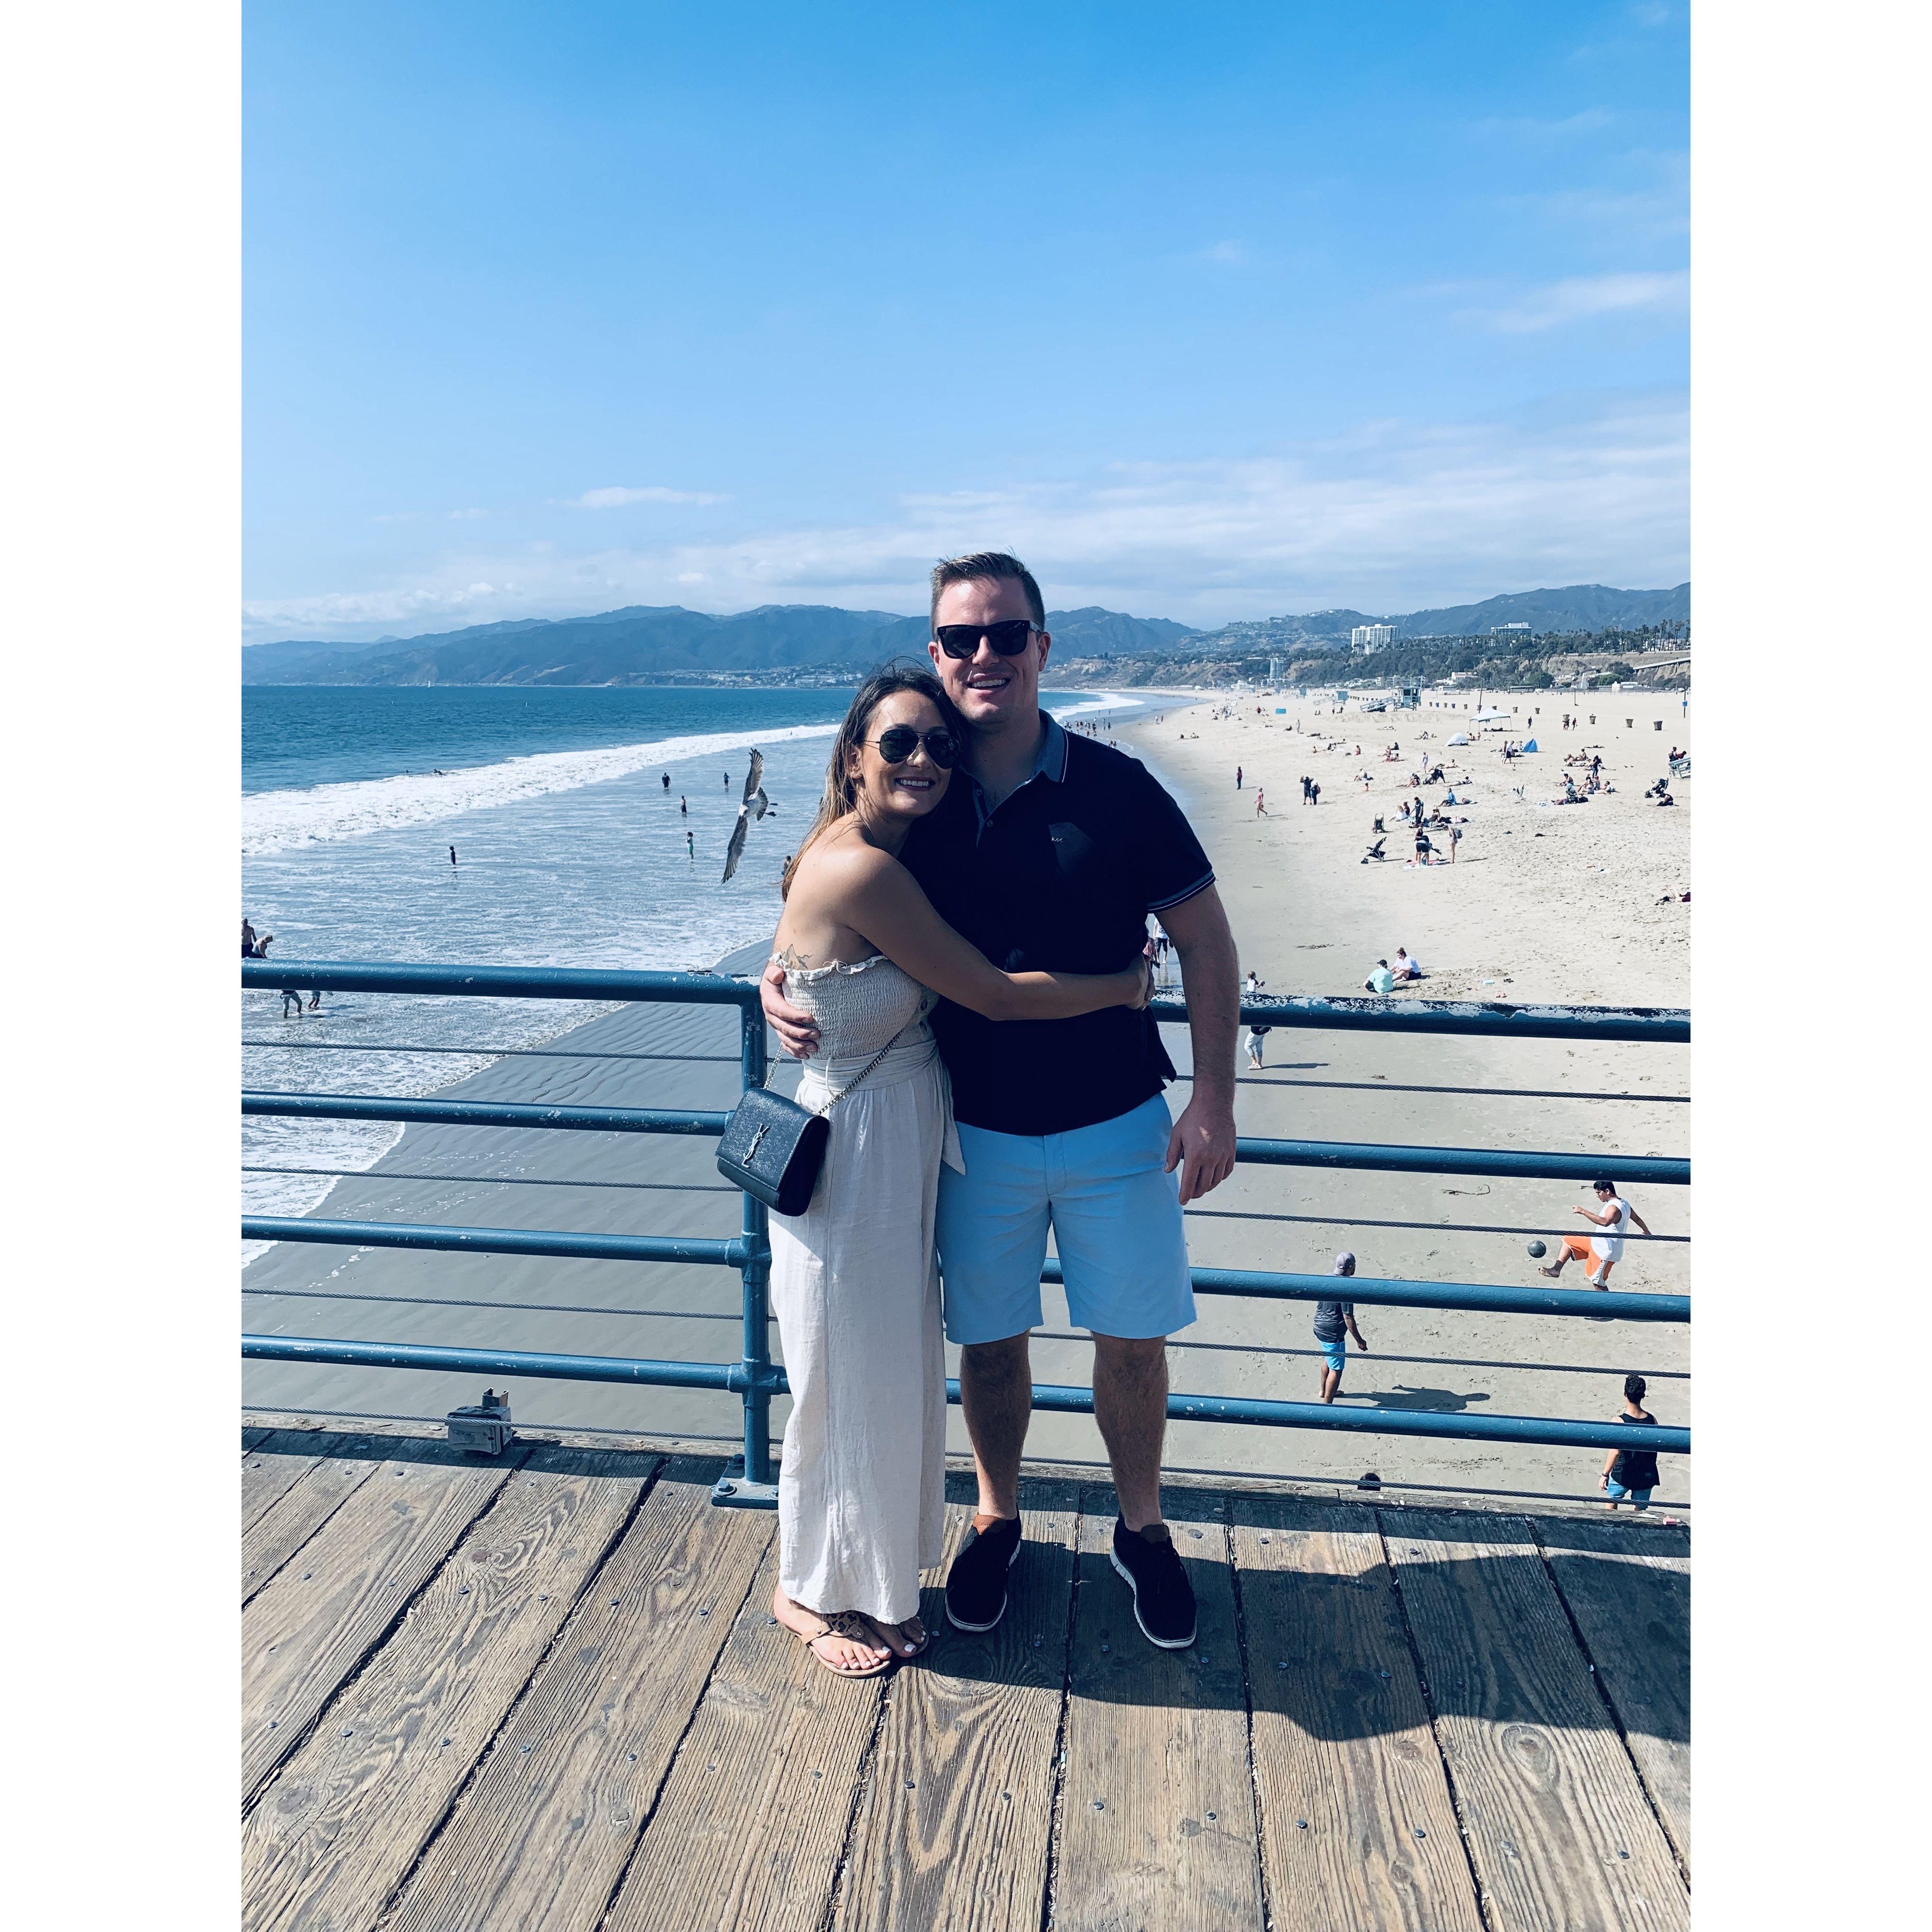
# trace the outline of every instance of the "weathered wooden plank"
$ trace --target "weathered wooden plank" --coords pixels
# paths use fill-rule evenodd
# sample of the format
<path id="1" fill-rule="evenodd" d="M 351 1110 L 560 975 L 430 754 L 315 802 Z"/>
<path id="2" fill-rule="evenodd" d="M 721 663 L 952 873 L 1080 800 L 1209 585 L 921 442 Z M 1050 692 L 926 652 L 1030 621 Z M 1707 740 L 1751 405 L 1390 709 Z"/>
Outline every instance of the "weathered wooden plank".
<path id="1" fill-rule="evenodd" d="M 1047 1880 L 1058 1736 L 1066 1676 L 1079 1493 L 1074 1484 L 1030 1481 L 1021 1493 L 1026 1546 L 1010 1574 L 1011 1598 L 1005 1616 L 990 1633 L 961 1633 L 944 1616 L 942 1568 L 934 1576 L 921 1612 L 934 1642 L 922 1660 L 897 1672 L 858 1818 L 836 1924 L 845 1932 L 994 1932 L 1039 1924 Z M 974 1489 L 970 1478 L 955 1478 L 949 1512 L 947 1562 L 970 1528 Z"/>
<path id="2" fill-rule="evenodd" d="M 770 1614 L 779 1558 L 775 1537 L 719 1659 L 604 1928 L 614 1932 L 816 1932 L 827 1911 L 862 1764 L 890 1678 L 842 1682 L 831 1676 Z"/>
<path id="3" fill-rule="evenodd" d="M 371 1444 L 366 1456 L 343 1454 L 318 1457 L 295 1483 L 244 1530 L 242 1546 L 241 1601 L 244 1606 L 254 1598 L 378 1467 L 381 1448 Z"/>
<path id="4" fill-rule="evenodd" d="M 1083 1494 L 1070 1688 L 1066 1718 L 1061 1833 L 1054 1886 L 1053 1924 L 1059 1932 L 1198 1932 L 1204 1927 L 1258 1927 L 1262 1922 L 1258 1840 L 1247 1749 L 1245 1696 L 1220 1498 L 1198 1492 L 1170 1491 L 1168 1522 L 1198 1600 L 1198 1640 L 1188 1651 L 1165 1652 L 1147 1642 L 1134 1618 L 1130 1594 L 1108 1562 L 1115 1508 L 1109 1490 Z"/>
<path id="5" fill-rule="evenodd" d="M 514 1474 L 386 1643 L 265 1789 L 244 1825 L 243 1924 L 251 1932 L 364 1932 L 408 1871 L 540 1660 L 585 1584 L 625 1526 L 658 1459 L 543 1448 Z"/>
<path id="6" fill-rule="evenodd" d="M 680 1457 L 668 1462 L 632 1524 L 564 1627 L 545 1664 L 511 1714 L 449 1823 L 433 1841 L 385 1922 L 392 1932 L 592 1932 L 622 1874 L 662 1781 L 776 1528 L 768 1512 L 712 1508 L 708 1495 L 721 1463 Z"/>
<path id="7" fill-rule="evenodd" d="M 266 1432 L 262 1442 L 243 1456 L 242 1488 L 242 1520 L 244 1531 L 326 1456 L 334 1454 L 346 1438 L 334 1433 L 275 1430 Z"/>
<path id="8" fill-rule="evenodd" d="M 1583 1932 L 1583 1928 L 1678 1928 L 1688 1924 L 1688 1896 L 1670 1850 L 1592 1679 L 1528 1523 L 1517 1518 L 1384 1509 L 1382 1526 L 1436 1714 L 1436 1726 L 1468 1834 L 1467 1841 L 1496 1932 Z"/>
<path id="9" fill-rule="evenodd" d="M 1545 1558 L 1579 1630 L 1664 1826 L 1687 1870 L 1690 1855 L 1690 1564 L 1688 1530 L 1617 1522 L 1552 1520 L 1538 1526 Z"/>
<path id="10" fill-rule="evenodd" d="M 500 1463 L 482 1464 L 442 1443 L 413 1444 L 376 1468 L 311 1539 L 298 1563 L 288 1564 L 243 1611 L 243 1792 L 250 1798 L 296 1744 L 335 1692 L 400 1613 L 415 1592 L 441 1564 L 526 1452 L 513 1451 Z"/>
<path id="11" fill-rule="evenodd" d="M 1232 1546 L 1245 1638 L 1252 1713 L 1252 1752 L 1263 1822 L 1262 1849 L 1274 1925 L 1282 1932 L 1484 1932 L 1477 1896 L 1374 1515 L 1363 1508 L 1238 1496 L 1231 1498 Z"/>

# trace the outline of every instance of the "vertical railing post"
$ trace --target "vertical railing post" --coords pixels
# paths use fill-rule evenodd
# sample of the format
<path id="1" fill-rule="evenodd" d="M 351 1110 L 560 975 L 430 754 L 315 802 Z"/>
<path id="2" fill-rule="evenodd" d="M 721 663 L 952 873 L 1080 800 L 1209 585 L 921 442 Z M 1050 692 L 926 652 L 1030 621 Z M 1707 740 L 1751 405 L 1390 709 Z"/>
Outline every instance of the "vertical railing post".
<path id="1" fill-rule="evenodd" d="M 742 1196 L 742 1238 L 747 1256 L 741 1265 L 742 1292 L 743 1450 L 739 1467 L 727 1470 L 714 1487 L 712 1501 L 724 1506 L 776 1507 L 776 1492 L 769 1448 L 770 1391 L 765 1379 L 771 1366 L 767 1294 L 770 1262 L 768 1210 L 746 1192 Z M 765 1018 L 755 986 L 741 1010 L 741 1086 L 745 1090 L 764 1084 L 767 1071 Z"/>

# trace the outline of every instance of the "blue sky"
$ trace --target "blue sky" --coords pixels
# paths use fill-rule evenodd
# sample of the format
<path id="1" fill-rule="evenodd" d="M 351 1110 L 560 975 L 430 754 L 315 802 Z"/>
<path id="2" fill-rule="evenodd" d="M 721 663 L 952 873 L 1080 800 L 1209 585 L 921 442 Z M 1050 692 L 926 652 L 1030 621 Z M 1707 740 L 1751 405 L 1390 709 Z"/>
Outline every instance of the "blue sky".
<path id="1" fill-rule="evenodd" d="M 965 547 L 1017 548 L 1059 606 L 1091 602 L 1200 624 L 1339 604 L 1392 611 L 1576 580 L 1657 586 L 1688 577 L 1688 22 L 1681 4 L 777 5 L 250 2 L 245 16 L 245 637 L 367 638 L 650 602 L 722 610 L 777 602 L 917 610 L 931 560 Z"/>

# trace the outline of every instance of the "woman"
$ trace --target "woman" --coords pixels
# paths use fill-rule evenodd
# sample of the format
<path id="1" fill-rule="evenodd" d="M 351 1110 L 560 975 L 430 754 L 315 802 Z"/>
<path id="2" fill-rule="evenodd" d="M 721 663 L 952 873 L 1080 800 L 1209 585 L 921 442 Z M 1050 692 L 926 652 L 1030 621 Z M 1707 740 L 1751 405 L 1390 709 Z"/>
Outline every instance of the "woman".
<path id="1" fill-rule="evenodd" d="M 878 674 L 858 692 L 836 736 L 818 817 L 783 876 L 785 906 L 775 942 L 790 1000 L 817 1017 L 822 1049 L 806 1066 L 797 1099 L 830 1119 L 830 1138 L 813 1199 L 803 1216 L 772 1218 L 771 1294 L 793 1397 L 778 1481 L 782 1565 L 772 1613 L 836 1675 L 870 1677 L 926 1647 L 918 1610 L 920 1570 L 941 1560 L 946 1397 L 934 1223 L 941 1160 L 964 1172 L 946 1076 L 925 1018 L 940 996 L 993 1019 L 1055 1019 L 1148 1000 L 1150 975 L 1142 958 L 1106 975 L 1002 972 L 942 920 L 897 856 L 913 826 L 940 805 L 964 744 L 963 728 L 936 679 L 920 670 Z"/>

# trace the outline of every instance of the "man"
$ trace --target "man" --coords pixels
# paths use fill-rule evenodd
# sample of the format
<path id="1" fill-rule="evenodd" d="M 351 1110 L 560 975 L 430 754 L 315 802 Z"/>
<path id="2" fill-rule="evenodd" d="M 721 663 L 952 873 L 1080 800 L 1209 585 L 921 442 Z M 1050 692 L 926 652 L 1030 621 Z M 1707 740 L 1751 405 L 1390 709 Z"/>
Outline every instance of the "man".
<path id="1" fill-rule="evenodd" d="M 1613 1450 L 1607 1453 L 1598 1485 L 1604 1491 L 1607 1508 L 1614 1512 L 1621 1502 L 1629 1500 L 1635 1513 L 1647 1510 L 1659 1478 L 1655 1452 L 1651 1450 Z M 1624 1423 L 1655 1426 L 1657 1418 L 1642 1406 L 1648 1386 L 1643 1376 L 1632 1372 L 1624 1378 L 1623 1412 L 1616 1420 Z"/>
<path id="2" fill-rule="evenodd" d="M 1261 1070 L 1264 1065 L 1264 1040 L 1271 1028 L 1263 1024 L 1250 1024 L 1246 1042 L 1250 1070 Z M 1258 996 L 1266 983 L 1252 970 L 1242 982 L 1242 996 L 1245 999 Z"/>
<path id="3" fill-rule="evenodd" d="M 1340 1390 L 1346 1368 L 1346 1336 L 1352 1334 L 1359 1351 L 1366 1352 L 1366 1346 L 1357 1324 L 1353 1302 L 1324 1300 L 1316 1302 L 1312 1331 L 1324 1355 L 1320 1398 L 1324 1403 L 1332 1403 Z M 1350 1277 L 1356 1273 L 1356 1261 L 1352 1252 L 1346 1251 L 1336 1256 L 1332 1272 L 1338 1276 Z"/>
<path id="4" fill-rule="evenodd" d="M 1037 582 L 1013 556 L 985 552 L 944 562 L 933 571 L 930 656 L 968 732 L 960 782 L 909 837 L 901 856 L 944 918 L 1005 969 L 1115 970 L 1141 947 L 1150 911 L 1172 937 L 1187 991 L 1194 1066 L 1192 1097 L 1172 1121 L 1161 1090 L 1174 1073 L 1151 1016 L 1124 1008 L 1066 1021 L 997 1024 L 942 1003 L 932 1022 L 950 1073 L 966 1172 L 941 1169 L 937 1225 L 947 1338 L 960 1345 L 962 1407 L 978 1472 L 978 1514 L 946 1582 L 948 1618 L 963 1630 L 992 1628 L 1006 1607 L 1008 1570 L 1022 1546 L 1017 1481 L 1030 1411 L 1030 1330 L 1042 1320 L 1040 1279 L 1052 1228 L 1073 1322 L 1093 1333 L 1094 1414 L 1109 1456 L 1119 1506 L 1112 1559 L 1132 1591 L 1142 1632 L 1162 1648 L 1186 1648 L 1195 1638 L 1195 1598 L 1160 1511 L 1160 1472 L 1168 1389 L 1166 1336 L 1196 1318 L 1180 1209 L 1226 1180 L 1234 1166 L 1234 1084 L 1239 998 L 1235 950 L 1207 857 L 1174 801 L 1136 760 L 1057 724 L 1039 710 L 1038 684 L 1052 645 Z M 814 1045 L 810 1018 L 783 1000 L 782 968 L 765 974 L 764 1007 L 787 1052 L 805 1057 Z"/>
<path id="5" fill-rule="evenodd" d="M 1377 994 L 1385 994 L 1394 992 L 1395 982 L 1394 974 L 1387 960 L 1380 958 L 1363 984 L 1363 991 Z"/>
<path id="6" fill-rule="evenodd" d="M 1559 1278 L 1563 1269 L 1572 1258 L 1586 1262 L 1586 1279 L 1593 1288 L 1607 1289 L 1610 1270 L 1623 1256 L 1624 1228 L 1632 1221 L 1646 1237 L 1652 1232 L 1630 1204 L 1617 1195 L 1614 1182 L 1606 1178 L 1592 1184 L 1600 1207 L 1598 1211 L 1580 1203 L 1572 1210 L 1604 1231 L 1588 1238 L 1571 1236 L 1561 1238 L 1555 1264 L 1540 1268 L 1540 1274 L 1552 1279 Z"/>

